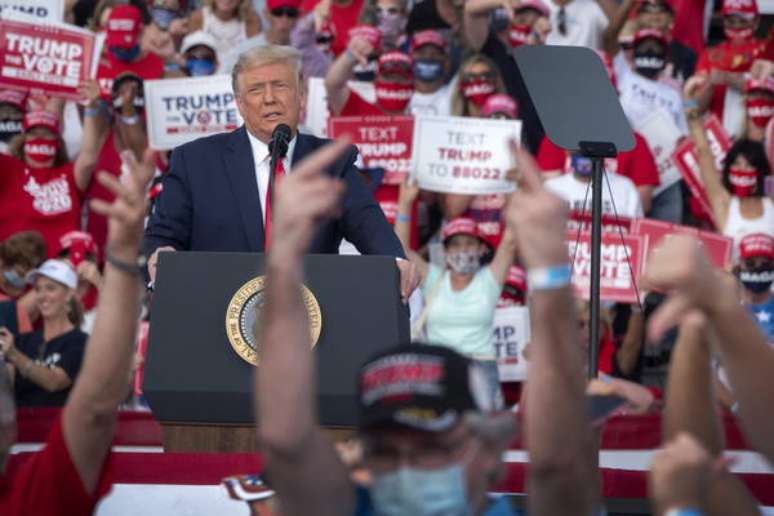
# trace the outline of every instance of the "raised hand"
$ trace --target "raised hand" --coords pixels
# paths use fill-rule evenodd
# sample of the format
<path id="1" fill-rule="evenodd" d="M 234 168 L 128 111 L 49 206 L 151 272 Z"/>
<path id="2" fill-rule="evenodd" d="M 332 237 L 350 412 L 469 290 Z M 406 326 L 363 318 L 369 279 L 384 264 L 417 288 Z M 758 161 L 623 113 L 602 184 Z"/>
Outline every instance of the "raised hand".
<path id="1" fill-rule="evenodd" d="M 369 56 L 375 51 L 373 46 L 366 38 L 359 36 L 355 36 L 350 39 L 347 49 L 356 61 L 363 66 L 367 66 Z"/>
<path id="2" fill-rule="evenodd" d="M 82 81 L 78 88 L 78 94 L 81 98 L 81 100 L 85 101 L 87 106 L 91 107 L 95 106 L 99 99 L 101 91 L 97 80 L 93 79 Z"/>
<path id="3" fill-rule="evenodd" d="M 682 433 L 660 450 L 654 454 L 649 477 L 649 488 L 651 497 L 659 509 L 663 511 L 671 509 L 685 509 L 689 508 L 700 509 L 712 474 L 717 468 L 710 455 L 694 437 L 686 433 Z"/>

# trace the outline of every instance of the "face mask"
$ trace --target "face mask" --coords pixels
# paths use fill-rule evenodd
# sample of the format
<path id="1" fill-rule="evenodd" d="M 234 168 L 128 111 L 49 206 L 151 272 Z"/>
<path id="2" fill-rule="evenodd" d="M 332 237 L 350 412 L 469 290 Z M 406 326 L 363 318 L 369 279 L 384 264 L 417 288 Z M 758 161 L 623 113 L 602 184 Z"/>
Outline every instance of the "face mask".
<path id="1" fill-rule="evenodd" d="M 446 253 L 446 263 L 452 271 L 462 274 L 468 274 L 475 273 L 480 267 L 480 256 L 478 253 L 471 251 L 460 251 L 460 252 Z"/>
<path id="2" fill-rule="evenodd" d="M 729 172 L 729 181 L 732 190 L 732 194 L 739 197 L 754 196 L 758 181 L 758 172 L 754 169 L 746 169 L 734 167 L 730 167 Z"/>
<path id="3" fill-rule="evenodd" d="M 742 270 L 739 274 L 739 278 L 746 289 L 755 294 L 760 294 L 769 290 L 774 280 L 774 270 L 770 264 L 751 271 Z"/>
<path id="4" fill-rule="evenodd" d="M 650 79 L 655 79 L 666 66 L 666 62 L 664 54 L 661 52 L 651 50 L 639 52 L 635 50 L 634 57 L 634 65 L 637 72 L 641 75 Z"/>
<path id="5" fill-rule="evenodd" d="M 17 135 L 21 133 L 22 129 L 22 123 L 18 120 L 13 120 L 8 119 L 0 121 L 0 141 L 7 142 Z"/>
<path id="6" fill-rule="evenodd" d="M 752 124 L 760 128 L 764 128 L 774 113 L 774 100 L 758 98 L 759 99 L 750 99 L 746 101 L 747 115 Z"/>
<path id="7" fill-rule="evenodd" d="M 511 47 L 514 48 L 528 43 L 528 39 L 532 31 L 531 26 L 527 25 L 511 25 L 508 34 Z"/>
<path id="8" fill-rule="evenodd" d="M 377 27 L 382 33 L 383 37 L 389 40 L 395 39 L 403 33 L 407 20 L 405 16 L 399 13 L 383 13 L 379 15 L 379 19 Z"/>
<path id="9" fill-rule="evenodd" d="M 376 476 L 370 491 L 374 506 L 374 513 L 378 516 L 403 516 L 407 515 L 418 516 L 466 516 L 470 514 L 469 503 L 467 499 L 463 465 L 455 464 L 449 467 L 437 470 L 419 470 L 405 467 L 393 472 Z"/>
<path id="10" fill-rule="evenodd" d="M 116 59 L 123 62 L 130 62 L 135 60 L 140 54 L 141 50 L 139 45 L 136 45 L 130 48 L 112 47 L 109 49 Z"/>
<path id="11" fill-rule="evenodd" d="M 724 33 L 727 39 L 732 40 L 747 40 L 752 38 L 754 33 L 753 29 L 749 28 L 724 28 Z"/>
<path id="12" fill-rule="evenodd" d="M 460 86 L 463 97 L 467 100 L 480 107 L 484 105 L 489 96 L 495 92 L 495 84 L 493 80 L 484 78 L 477 78 L 461 82 Z"/>
<path id="13" fill-rule="evenodd" d="M 593 168 L 591 159 L 587 157 L 576 154 L 571 155 L 571 167 L 574 172 L 581 176 L 586 177 L 591 177 Z"/>
<path id="14" fill-rule="evenodd" d="M 190 59 L 186 61 L 186 66 L 189 76 L 193 77 L 208 76 L 214 74 L 215 70 L 215 66 L 212 61 L 203 59 Z"/>
<path id="15" fill-rule="evenodd" d="M 49 162 L 55 158 L 58 147 L 58 140 L 54 138 L 32 137 L 34 138 L 27 138 L 24 145 L 24 154 L 27 159 L 36 163 L 43 164 Z"/>
<path id="16" fill-rule="evenodd" d="M 396 112 L 404 111 L 410 100 L 414 90 L 413 85 L 409 84 L 401 84 L 376 80 L 374 83 L 376 94 L 376 98 L 377 104 L 387 111 Z"/>
<path id="17" fill-rule="evenodd" d="M 172 21 L 178 18 L 177 12 L 173 10 L 162 8 L 152 8 L 151 11 L 151 16 L 154 23 L 161 29 L 165 31 L 168 29 Z"/>
<path id="18" fill-rule="evenodd" d="M 18 274 L 15 270 L 11 269 L 2 272 L 5 279 L 12 287 L 16 289 L 23 289 L 26 283 L 24 278 Z"/>
<path id="19" fill-rule="evenodd" d="M 414 62 L 413 71 L 415 78 L 423 82 L 434 82 L 442 78 L 443 72 L 443 63 L 437 60 L 431 59 L 421 59 Z"/>

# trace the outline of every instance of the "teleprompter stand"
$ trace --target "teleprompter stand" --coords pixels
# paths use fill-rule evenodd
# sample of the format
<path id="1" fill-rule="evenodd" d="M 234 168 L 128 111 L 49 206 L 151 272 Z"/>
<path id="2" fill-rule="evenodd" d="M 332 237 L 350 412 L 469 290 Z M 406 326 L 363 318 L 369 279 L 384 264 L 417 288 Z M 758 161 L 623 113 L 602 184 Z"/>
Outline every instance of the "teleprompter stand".
<path id="1" fill-rule="evenodd" d="M 558 146 L 571 152 L 579 152 L 592 160 L 592 243 L 590 301 L 590 333 L 588 365 L 588 378 L 596 377 L 598 359 L 599 341 L 601 226 L 604 158 L 616 156 L 618 151 L 632 150 L 635 143 L 630 125 L 623 112 L 616 92 L 598 55 L 593 51 L 584 47 L 539 46 L 523 45 L 516 50 L 515 58 L 548 139 Z"/>

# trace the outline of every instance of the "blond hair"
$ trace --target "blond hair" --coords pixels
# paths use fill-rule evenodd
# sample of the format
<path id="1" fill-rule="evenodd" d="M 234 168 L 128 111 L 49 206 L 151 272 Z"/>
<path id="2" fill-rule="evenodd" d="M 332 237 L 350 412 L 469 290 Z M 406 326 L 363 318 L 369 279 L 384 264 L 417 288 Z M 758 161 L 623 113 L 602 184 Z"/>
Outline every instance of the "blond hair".
<path id="1" fill-rule="evenodd" d="M 298 50 L 290 46 L 278 45 L 258 45 L 243 52 L 239 56 L 232 70 L 232 87 L 235 95 L 238 95 L 238 76 L 244 71 L 259 66 L 280 63 L 288 64 L 294 68 L 299 79 L 299 89 L 301 86 L 301 73 L 302 69 L 301 54 Z"/>
<path id="2" fill-rule="evenodd" d="M 236 10 L 237 19 L 241 21 L 245 21 L 252 17 L 256 17 L 257 15 L 254 11 L 251 3 L 247 0 L 241 0 Z M 215 0 L 203 0 L 202 5 L 214 11 L 214 6 Z"/>
<path id="3" fill-rule="evenodd" d="M 451 114 L 454 116 L 471 116 L 468 107 L 468 103 L 460 91 L 460 81 L 466 70 L 475 64 L 486 64 L 495 75 L 495 91 L 493 94 L 506 92 L 504 82 L 499 69 L 495 63 L 490 58 L 483 54 L 476 53 L 466 59 L 460 66 L 457 75 L 456 87 L 453 89 L 451 101 Z"/>

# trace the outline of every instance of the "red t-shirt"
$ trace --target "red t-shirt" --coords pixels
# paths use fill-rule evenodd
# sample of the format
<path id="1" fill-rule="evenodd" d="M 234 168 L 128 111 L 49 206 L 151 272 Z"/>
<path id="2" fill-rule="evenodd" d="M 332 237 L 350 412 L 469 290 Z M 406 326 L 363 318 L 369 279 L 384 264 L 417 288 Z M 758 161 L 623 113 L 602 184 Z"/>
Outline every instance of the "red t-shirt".
<path id="1" fill-rule="evenodd" d="M 102 93 L 105 98 L 110 98 L 113 79 L 120 74 L 124 72 L 132 72 L 144 80 L 161 79 L 164 73 L 164 60 L 152 52 L 147 52 L 143 57 L 136 61 L 132 62 L 124 62 L 117 59 L 109 52 L 107 52 L 101 57 L 96 76 L 99 82 Z"/>
<path id="2" fill-rule="evenodd" d="M 331 2 L 330 13 L 330 22 L 333 27 L 334 39 L 331 45 L 331 51 L 337 56 L 345 50 L 347 46 L 349 38 L 348 34 L 350 29 L 358 25 L 358 20 L 365 0 L 352 0 L 349 5 L 340 5 L 335 1 Z M 303 0 L 301 6 L 301 11 L 305 13 L 312 12 L 320 0 Z"/>
<path id="3" fill-rule="evenodd" d="M 347 101 L 343 107 L 339 116 L 382 116 L 386 114 L 378 105 L 368 102 L 353 90 L 349 90 L 349 95 Z"/>
<path id="4" fill-rule="evenodd" d="M 110 490 L 111 485 L 106 479 L 104 464 L 95 495 L 88 494 L 85 489 L 67 448 L 62 431 L 61 416 L 56 421 L 50 432 L 44 449 L 34 454 L 22 464 L 10 471 L 8 476 L 0 475 L 0 513 L 4 516 L 28 515 L 67 516 L 91 515 L 98 500 Z"/>
<path id="5" fill-rule="evenodd" d="M 121 174 L 121 159 L 115 147 L 114 133 L 111 128 L 96 161 L 94 179 L 100 172 L 106 172 L 118 178 Z M 86 230 L 92 235 L 101 253 L 104 252 L 107 235 L 107 217 L 89 211 Z M 86 197 L 90 199 L 94 198 L 104 200 L 111 203 L 114 199 L 114 194 L 96 180 L 91 182 L 86 194 Z M 98 258 L 102 262 L 102 256 Z"/>
<path id="6" fill-rule="evenodd" d="M 607 171 L 617 173 L 628 178 L 637 186 L 658 186 L 660 182 L 658 170 L 652 153 L 645 139 L 640 134 L 635 132 L 635 146 L 632 150 L 619 153 L 617 158 L 605 159 L 605 166 Z M 567 152 L 557 146 L 545 136 L 540 145 L 537 157 L 537 163 L 543 171 L 555 170 L 565 171 L 568 158 Z"/>
<path id="7" fill-rule="evenodd" d="M 0 168 L 4 173 L 14 176 L 10 181 L 10 188 L 4 188 L 0 196 L 0 204 L 5 206 L 4 212 L 11 219 L 0 221 L 0 240 L 4 239 L 16 232 L 24 230 L 37 230 L 44 237 L 49 255 L 57 249 L 60 237 L 67 232 L 80 229 L 81 195 L 75 183 L 74 164 L 70 163 L 54 168 L 28 168 L 21 160 L 5 155 L 0 155 Z"/>

